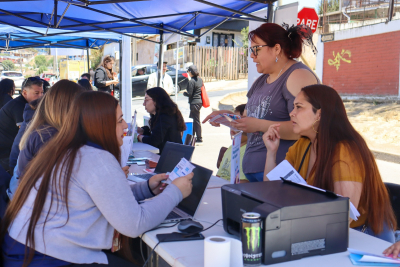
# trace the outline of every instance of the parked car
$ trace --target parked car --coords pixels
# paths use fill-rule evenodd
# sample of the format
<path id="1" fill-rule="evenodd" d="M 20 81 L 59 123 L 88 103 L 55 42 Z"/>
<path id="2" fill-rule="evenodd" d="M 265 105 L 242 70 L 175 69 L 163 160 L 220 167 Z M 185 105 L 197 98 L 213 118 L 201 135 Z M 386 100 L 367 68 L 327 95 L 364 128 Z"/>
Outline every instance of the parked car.
<path id="1" fill-rule="evenodd" d="M 40 78 L 46 80 L 48 83 L 49 81 L 50 86 L 53 86 L 55 82 L 56 83 L 59 80 L 56 74 L 50 73 L 42 73 L 41 75 L 40 73 Z"/>
<path id="2" fill-rule="evenodd" d="M 0 76 L 0 80 L 7 78 L 10 79 L 14 80 L 16 91 L 21 91 L 22 84 L 25 79 L 22 73 L 23 72 L 15 71 L 2 71 Z"/>
<path id="3" fill-rule="evenodd" d="M 157 64 L 147 64 L 145 65 L 139 65 L 132 67 L 131 75 L 132 75 L 131 79 L 132 83 L 132 97 L 140 96 L 144 96 L 147 89 L 147 86 L 149 75 L 157 71 Z M 178 70 L 178 88 L 177 92 L 186 89 L 188 84 L 188 74 L 184 71 Z M 175 68 L 171 66 L 167 66 L 168 70 L 167 73 L 172 79 L 175 87 L 175 82 L 176 72 Z M 119 96 L 119 88 L 120 84 L 115 85 L 115 91 L 118 91 L 118 92 L 114 92 L 114 96 L 118 94 Z M 143 70 L 143 74 L 139 75 L 140 70 Z"/>

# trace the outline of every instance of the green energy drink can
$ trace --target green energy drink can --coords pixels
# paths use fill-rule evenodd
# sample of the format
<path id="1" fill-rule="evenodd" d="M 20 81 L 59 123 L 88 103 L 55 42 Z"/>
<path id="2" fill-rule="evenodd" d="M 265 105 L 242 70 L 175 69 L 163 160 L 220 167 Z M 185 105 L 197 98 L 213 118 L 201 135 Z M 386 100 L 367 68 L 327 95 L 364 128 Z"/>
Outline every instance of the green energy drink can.
<path id="1" fill-rule="evenodd" d="M 243 262 L 244 266 L 260 266 L 262 258 L 262 224 L 261 217 L 259 213 L 249 212 L 242 214 L 242 233 L 241 237 L 243 254 Z"/>

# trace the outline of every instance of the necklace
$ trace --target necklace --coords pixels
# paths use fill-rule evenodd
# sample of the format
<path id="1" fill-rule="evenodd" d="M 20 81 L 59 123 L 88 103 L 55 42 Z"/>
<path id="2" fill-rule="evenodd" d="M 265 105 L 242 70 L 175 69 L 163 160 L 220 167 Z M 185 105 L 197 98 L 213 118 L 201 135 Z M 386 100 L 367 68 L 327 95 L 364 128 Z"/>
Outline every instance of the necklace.
<path id="1" fill-rule="evenodd" d="M 288 60 L 280 71 L 276 79 L 274 80 L 277 80 L 280 76 L 283 70 L 286 66 L 288 64 L 289 60 Z M 268 78 L 269 80 L 271 76 L 269 76 Z"/>

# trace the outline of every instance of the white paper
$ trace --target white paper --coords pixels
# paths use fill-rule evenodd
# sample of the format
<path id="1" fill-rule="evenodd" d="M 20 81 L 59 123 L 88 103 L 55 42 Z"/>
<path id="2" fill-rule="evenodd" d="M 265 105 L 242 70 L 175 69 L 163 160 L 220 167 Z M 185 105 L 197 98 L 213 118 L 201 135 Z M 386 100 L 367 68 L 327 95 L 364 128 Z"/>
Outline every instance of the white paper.
<path id="1" fill-rule="evenodd" d="M 283 160 L 283 161 L 267 174 L 267 178 L 271 181 L 277 180 L 281 180 L 281 177 L 287 180 L 300 184 L 307 185 L 305 181 L 301 176 L 292 166 L 287 160 Z"/>
<path id="2" fill-rule="evenodd" d="M 132 136 L 124 136 L 123 141 L 123 146 L 122 144 L 120 151 L 121 149 L 121 166 L 123 167 L 127 166 L 127 164 L 131 150 L 132 142 Z"/>
<path id="3" fill-rule="evenodd" d="M 384 258 L 373 256 L 365 255 L 359 260 L 357 261 L 362 262 L 367 262 L 384 263 L 391 263 L 400 264 L 400 260 L 396 260 L 392 258 Z"/>
<path id="4" fill-rule="evenodd" d="M 230 183 L 232 184 L 236 184 L 240 183 L 240 148 L 241 142 L 242 132 L 240 132 L 234 136 L 232 142 L 231 162 L 231 166 L 230 175 L 231 175 L 230 179 Z"/>
<path id="5" fill-rule="evenodd" d="M 384 256 L 384 255 L 375 254 L 362 251 L 354 249 L 348 248 L 347 250 L 351 253 L 360 255 L 364 255 L 363 256 L 359 261 L 370 262 L 390 263 L 400 263 L 400 260 L 396 260 L 392 258 Z M 391 260 L 390 262 L 387 260 Z"/>
<path id="6" fill-rule="evenodd" d="M 281 177 L 285 179 L 301 185 L 321 191 L 326 192 L 326 190 L 316 187 L 307 184 L 305 180 L 301 176 L 293 167 L 287 160 L 284 160 L 266 175 L 267 177 L 270 181 L 281 180 Z M 357 221 L 360 215 L 358 211 L 353 204 L 349 201 L 350 206 L 350 210 L 349 214 L 350 218 L 356 221 Z"/>
<path id="7" fill-rule="evenodd" d="M 180 177 L 184 176 L 192 172 L 195 167 L 189 161 L 184 158 L 181 159 L 181 160 L 175 167 L 171 173 L 166 173 L 170 176 L 169 177 L 166 182 L 168 184 L 177 178 Z"/>

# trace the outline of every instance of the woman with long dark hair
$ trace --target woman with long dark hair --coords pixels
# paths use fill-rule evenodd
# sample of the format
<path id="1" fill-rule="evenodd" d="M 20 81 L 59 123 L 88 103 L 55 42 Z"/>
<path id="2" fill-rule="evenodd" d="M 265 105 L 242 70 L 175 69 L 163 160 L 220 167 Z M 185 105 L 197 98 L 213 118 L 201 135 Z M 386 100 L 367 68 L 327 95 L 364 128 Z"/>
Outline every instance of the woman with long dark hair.
<path id="1" fill-rule="evenodd" d="M 9 101 L 13 99 L 12 97 L 14 93 L 15 89 L 15 85 L 13 80 L 11 79 L 5 78 L 7 79 L 2 79 L 0 82 L 0 109 Z"/>
<path id="2" fill-rule="evenodd" d="M 265 23 L 249 33 L 249 39 L 251 43 L 249 50 L 251 57 L 257 68 L 257 72 L 262 74 L 253 84 L 247 94 L 248 100 L 246 105 L 245 118 L 237 119 L 234 127 L 248 134 L 247 146 L 242 163 L 243 171 L 250 182 L 263 181 L 265 159 L 267 151 L 263 143 L 262 136 L 272 124 L 280 122 L 282 141 L 277 154 L 277 163 L 281 162 L 289 148 L 299 137 L 293 130 L 289 114 L 293 108 L 293 100 L 304 86 L 319 83 L 318 79 L 311 69 L 302 63 L 295 60 L 301 56 L 303 44 L 310 44 L 313 48 L 312 39 L 312 31 L 308 26 L 302 25 L 288 27 L 288 25 L 280 26 L 273 23 Z M 230 111 L 223 110 L 214 112 L 207 116 L 203 123 L 220 113 L 233 113 Z M 212 125 L 218 126 L 214 122 Z"/>
<path id="3" fill-rule="evenodd" d="M 349 122 L 343 102 L 335 90 L 325 85 L 312 85 L 303 88 L 294 101 L 294 108 L 290 115 L 294 133 L 298 134 L 302 137 L 291 147 L 286 155 L 286 159 L 299 173 L 306 181 L 310 185 L 334 192 L 350 199 L 361 215 L 357 221 L 352 221 L 350 227 L 393 243 L 394 239 L 393 229 L 396 229 L 396 219 L 392 209 L 387 190 L 382 180 L 373 155 L 362 137 Z M 268 152 L 265 165 L 264 180 L 269 180 L 266 176 L 276 165 L 276 157 L 280 141 L 280 124 L 273 124 L 263 136 L 264 142 Z"/>
<path id="4" fill-rule="evenodd" d="M 116 74 L 113 70 L 113 65 L 115 61 L 113 57 L 109 55 L 105 56 L 103 60 L 101 65 L 96 69 L 94 77 L 95 77 L 95 86 L 97 87 L 98 91 L 102 91 L 104 92 L 111 93 L 114 88 L 114 85 L 118 84 L 119 82 L 117 78 L 116 79 Z"/>
<path id="5" fill-rule="evenodd" d="M 109 266 L 122 267 L 135 265 L 120 258 L 108 251 L 112 246 L 114 230 L 128 237 L 136 237 L 160 224 L 180 201 L 191 193 L 193 174 L 178 178 L 165 188 L 160 182 L 168 177 L 166 174 L 155 175 L 148 181 L 130 186 L 120 164 L 120 147 L 123 143 L 123 134 L 127 126 L 117 100 L 107 93 L 91 91 L 82 93 L 71 108 L 66 120 L 59 132 L 48 142 L 31 162 L 21 178 L 21 182 L 3 218 L 1 231 L 3 256 L 5 267 L 12 263 L 16 266 L 27 266 L 31 263 L 37 266 L 87 266 Z M 152 199 L 139 204 L 139 200 Z"/>
<path id="6" fill-rule="evenodd" d="M 172 101 L 170 97 L 164 89 L 160 87 L 155 87 L 146 91 L 143 106 L 144 104 L 146 110 L 150 115 L 150 127 L 145 126 L 137 129 L 138 133 L 138 141 L 149 144 L 160 149 L 160 155 L 164 146 L 167 141 L 182 144 L 182 133 L 187 129 L 181 113 L 177 105 Z"/>
<path id="7" fill-rule="evenodd" d="M 203 80 L 199 77 L 199 73 L 197 68 L 195 65 L 191 65 L 187 71 L 191 78 L 188 84 L 187 91 L 183 94 L 188 97 L 188 101 L 190 105 L 190 113 L 189 117 L 193 119 L 193 136 L 196 136 L 196 143 L 203 143 L 202 136 L 202 131 L 200 121 L 200 110 L 202 106 L 201 87 L 203 86 Z"/>

